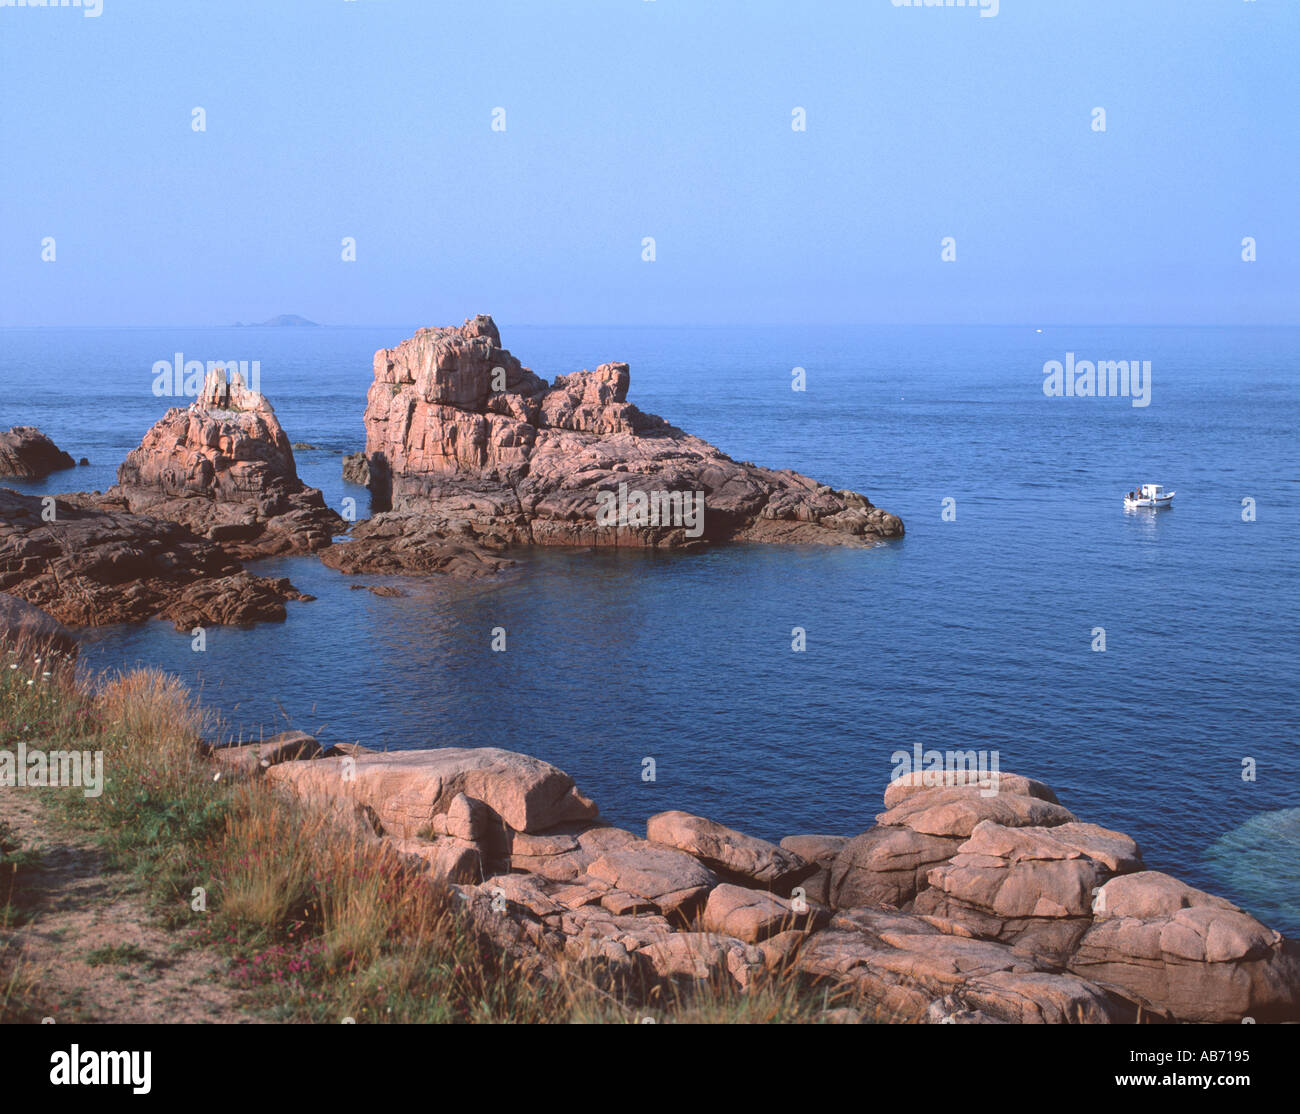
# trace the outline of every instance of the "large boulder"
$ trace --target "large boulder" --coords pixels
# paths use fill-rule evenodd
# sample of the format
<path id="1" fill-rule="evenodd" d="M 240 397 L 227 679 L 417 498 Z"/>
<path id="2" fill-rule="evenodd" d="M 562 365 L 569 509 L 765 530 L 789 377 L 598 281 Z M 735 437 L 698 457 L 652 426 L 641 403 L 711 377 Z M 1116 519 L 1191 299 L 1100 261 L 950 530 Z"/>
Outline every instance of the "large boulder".
<path id="1" fill-rule="evenodd" d="M 828 895 L 829 903 L 836 908 L 851 908 L 870 905 L 885 905 L 902 909 L 928 884 L 927 877 L 931 868 L 950 859 L 961 845 L 962 840 L 922 834 L 905 827 L 877 827 L 847 842 L 834 859 L 829 878 Z"/>
<path id="2" fill-rule="evenodd" d="M 1300 949 L 1229 902 L 1198 890 L 1162 873 L 1146 871 L 1116 876 L 1102 886 L 1094 904 L 1094 920 L 1069 962 L 1070 970 L 1092 981 L 1112 986 L 1154 1012 L 1167 1013 L 1183 1021 L 1239 1024 L 1248 1017 L 1256 1021 L 1300 1021 Z"/>
<path id="3" fill-rule="evenodd" d="M 1018 774 L 978 768 L 978 751 L 954 752 L 953 764 L 937 769 L 915 769 L 892 778 L 884 793 L 885 809 L 893 809 L 909 799 L 933 789 L 948 788 L 974 789 L 985 797 L 1007 794 L 1032 797 L 1054 804 L 1060 803 L 1055 793 L 1045 783 Z M 955 761 L 959 755 L 964 760 L 959 764 Z"/>
<path id="4" fill-rule="evenodd" d="M 782 932 L 801 929 L 809 931 L 824 924 L 830 915 L 822 906 L 814 907 L 805 902 L 799 904 L 771 893 L 723 883 L 710 890 L 701 919 L 704 930 L 736 937 L 749 943 L 757 943 Z"/>
<path id="5" fill-rule="evenodd" d="M 0 477 L 12 477 L 24 480 L 35 480 L 43 478 L 52 472 L 74 467 L 74 462 L 71 456 L 57 447 L 54 442 L 37 428 L 28 426 L 17 426 L 0 433 Z"/>
<path id="6" fill-rule="evenodd" d="M 1068 823 L 1076 818 L 1059 804 L 1029 793 L 1022 781 L 1012 781 L 1009 775 L 1004 776 L 993 790 L 977 785 L 941 786 L 910 793 L 875 818 L 879 825 L 906 827 L 920 834 L 949 838 L 968 839 L 978 823 L 989 820 L 1006 826 L 1037 827 Z"/>
<path id="7" fill-rule="evenodd" d="M 13 595 L 0 592 L 0 648 L 9 649 L 31 648 L 38 651 L 51 650 L 66 658 L 76 657 L 78 650 L 78 640 L 64 625 L 39 608 Z"/>
<path id="8" fill-rule="evenodd" d="M 482 803 L 492 823 L 519 832 L 540 832 L 571 821 L 595 820 L 598 807 L 578 792 L 571 777 L 543 760 L 495 748 L 461 748 L 455 747 L 392 752 L 278 765 L 266 771 L 267 779 L 281 782 L 306 799 L 348 798 L 373 810 L 386 834 L 408 839 L 433 832 L 435 817 L 449 813 L 461 795 Z"/>
<path id="9" fill-rule="evenodd" d="M 933 867 L 926 876 L 930 887 L 917 895 L 912 911 L 958 922 L 979 936 L 1011 943 L 1063 965 L 1091 923 L 1093 901 L 1103 883 L 1117 873 L 1141 870 L 1142 862 L 1136 843 L 1128 836 L 1093 825 L 1073 822 L 1049 828 L 1014 828 L 983 820 L 950 861 Z"/>
<path id="10" fill-rule="evenodd" d="M 669 811 L 653 815 L 647 822 L 647 840 L 690 853 L 722 877 L 787 895 L 794 885 L 815 872 L 816 866 L 793 852 L 766 841 L 749 836 L 717 823 L 682 811 Z"/>

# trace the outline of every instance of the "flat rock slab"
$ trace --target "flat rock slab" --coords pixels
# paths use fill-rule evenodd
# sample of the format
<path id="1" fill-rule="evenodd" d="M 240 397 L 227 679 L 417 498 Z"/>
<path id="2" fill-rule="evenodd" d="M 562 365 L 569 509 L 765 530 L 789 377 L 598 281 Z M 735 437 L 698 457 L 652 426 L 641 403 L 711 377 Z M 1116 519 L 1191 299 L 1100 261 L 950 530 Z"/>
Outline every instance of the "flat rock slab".
<path id="1" fill-rule="evenodd" d="M 975 787 L 930 788 L 907 796 L 899 804 L 876 816 L 877 825 L 886 826 L 905 826 L 919 833 L 933 836 L 969 838 L 977 824 L 988 819 L 1010 827 L 1046 827 L 1072 822 L 1076 818 L 1061 805 L 1018 792 L 995 792 Z"/>
<path id="2" fill-rule="evenodd" d="M 253 775 L 261 773 L 270 767 L 283 762 L 314 759 L 324 752 L 315 737 L 299 731 L 287 731 L 267 738 L 257 743 L 216 747 L 210 749 L 209 756 L 229 773 L 237 775 Z"/>
<path id="3" fill-rule="evenodd" d="M 1072 975 L 1046 972 L 1001 971 L 970 980 L 954 995 L 944 1001 L 957 1010 L 975 1012 L 990 1020 L 1018 1024 L 1076 1024 L 1125 1023 L 1132 1020 L 1133 1012 L 1127 1005 L 1103 988 Z"/>
<path id="4" fill-rule="evenodd" d="M 1045 783 L 1010 772 L 988 771 L 982 774 L 978 770 L 960 769 L 914 771 L 893 779 L 884 792 L 884 802 L 886 809 L 892 809 L 916 794 L 939 788 L 964 788 L 995 791 L 997 795 L 1006 794 L 1034 797 L 1055 804 L 1060 803 L 1054 792 Z"/>
<path id="5" fill-rule="evenodd" d="M 507 833 L 509 861 L 512 869 L 537 874 L 554 882 L 573 882 L 580 878 L 588 878 L 587 868 L 605 852 L 642 842 L 632 832 L 602 825 L 591 826 L 583 823 L 563 826 L 534 835 L 526 833 Z"/>
<path id="6" fill-rule="evenodd" d="M 348 796 L 373 809 L 387 833 L 406 839 L 432 829 L 434 816 L 446 813 L 459 793 L 481 802 L 505 825 L 517 831 L 538 832 L 566 822 L 594 819 L 597 814 L 596 804 L 578 793 L 570 776 L 542 760 L 496 748 L 437 748 L 284 764 L 267 771 L 267 776 L 288 784 L 305 796 Z"/>
<path id="7" fill-rule="evenodd" d="M 1070 822 L 1048 828 L 1026 827 L 1009 827 L 990 821 L 983 821 L 975 827 L 969 840 L 960 847 L 959 854 L 996 857 L 1010 863 L 1069 860 L 1084 857 L 1094 860 L 1111 873 L 1125 873 L 1142 870 L 1142 860 L 1136 842 L 1128 836 L 1093 824 Z"/>
<path id="8" fill-rule="evenodd" d="M 747 984 L 750 969 L 759 970 L 763 968 L 763 952 L 727 935 L 704 932 L 679 932 L 638 949 L 636 954 L 649 964 L 655 976 L 665 979 L 711 979 L 723 974 L 730 974 L 743 985 Z"/>
<path id="9" fill-rule="evenodd" d="M 549 896 L 542 882 L 532 876 L 524 874 L 502 874 L 487 879 L 481 884 L 484 892 L 522 907 L 538 918 L 560 913 L 563 907 Z"/>
<path id="10" fill-rule="evenodd" d="M 616 889 L 651 901 L 663 914 L 688 916 L 718 880 L 715 874 L 690 855 L 681 851 L 644 842 L 640 842 L 601 854 L 587 869 L 587 873 L 608 883 Z"/>

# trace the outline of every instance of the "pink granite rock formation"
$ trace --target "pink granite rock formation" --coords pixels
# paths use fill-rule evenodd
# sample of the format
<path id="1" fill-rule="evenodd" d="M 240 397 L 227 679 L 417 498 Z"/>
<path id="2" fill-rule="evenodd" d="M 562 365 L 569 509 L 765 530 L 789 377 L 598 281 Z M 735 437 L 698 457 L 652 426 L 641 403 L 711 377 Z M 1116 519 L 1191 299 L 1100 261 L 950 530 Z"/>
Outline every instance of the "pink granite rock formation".
<path id="1" fill-rule="evenodd" d="M 187 408 L 171 408 L 145 435 L 139 447 L 129 453 L 118 471 L 118 482 L 99 502 L 106 508 L 116 504 L 133 513 L 143 513 L 181 523 L 200 536 L 217 542 L 239 559 L 315 551 L 329 546 L 334 535 L 347 528 L 342 518 L 325 506 L 320 492 L 299 481 L 290 443 L 266 397 L 247 388 L 236 371 L 228 382 L 225 370 L 210 371 L 200 397 Z"/>
<path id="2" fill-rule="evenodd" d="M 378 351 L 366 409 L 366 462 L 376 505 L 431 518 L 445 534 L 497 546 L 515 544 L 585 546 L 684 547 L 734 540 L 863 546 L 903 535 L 902 522 L 852 491 L 837 491 L 797 473 L 737 462 L 711 445 L 641 411 L 626 400 L 631 377 L 627 364 L 613 363 L 559 377 L 549 386 L 503 347 L 493 319 L 480 315 L 457 328 L 423 329 L 394 348 Z M 358 565 L 380 549 L 359 539 Z M 354 461 L 349 475 L 362 475 Z"/>
<path id="3" fill-rule="evenodd" d="M 939 1023 L 1106 1023 L 1154 1020 L 1221 1022 L 1300 1020 L 1300 960 L 1295 946 L 1229 902 L 1143 868 L 1136 844 L 1125 835 L 1075 820 L 1041 782 L 1004 773 L 994 795 L 956 784 L 891 784 L 881 825 L 848 842 L 825 836 L 790 837 L 779 847 L 685 812 L 663 812 L 649 819 L 646 839 L 603 824 L 566 774 L 535 759 L 494 749 L 443 749 L 277 763 L 264 771 L 269 782 L 355 819 L 363 811 L 404 856 L 458 895 L 467 918 L 487 943 L 542 974 L 557 976 L 566 962 L 582 962 L 610 986 L 728 978 L 743 992 L 769 971 L 850 992 L 879 1020 Z M 803 888 L 778 893 L 817 870 L 837 910 L 808 899 Z"/>

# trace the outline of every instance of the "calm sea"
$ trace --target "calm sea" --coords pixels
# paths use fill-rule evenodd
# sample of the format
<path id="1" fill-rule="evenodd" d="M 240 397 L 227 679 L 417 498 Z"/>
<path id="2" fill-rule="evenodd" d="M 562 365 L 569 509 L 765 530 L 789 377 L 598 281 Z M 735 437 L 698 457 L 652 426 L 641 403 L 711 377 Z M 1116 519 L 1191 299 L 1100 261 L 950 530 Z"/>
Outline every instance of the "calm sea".
<path id="1" fill-rule="evenodd" d="M 907 538 L 875 549 L 730 547 L 699 555 L 546 551 L 523 554 L 521 568 L 492 583 L 400 580 L 405 598 L 378 598 L 308 557 L 259 563 L 256 571 L 287 576 L 318 600 L 291 606 L 286 624 L 209 631 L 204 653 L 162 621 L 88 632 L 85 659 L 97 668 L 153 663 L 181 674 L 245 736 L 296 726 L 328 739 L 393 748 L 489 744 L 538 755 L 566 769 L 614 822 L 635 828 L 656 810 L 683 808 L 771 839 L 798 832 L 858 833 L 873 823 L 896 749 L 996 750 L 1001 768 L 1044 779 L 1080 818 L 1133 834 L 1150 865 L 1231 897 L 1290 935 L 1300 934 L 1300 790 L 1297 753 L 1300 594 L 1293 550 L 1300 518 L 1300 332 L 1289 329 L 1144 328 L 545 328 L 501 325 L 505 345 L 545 377 L 617 359 L 632 364 L 632 400 L 741 459 L 800 470 L 832 485 L 859 490 L 906 521 Z M 367 514 L 366 492 L 341 483 L 341 455 L 363 446 L 362 414 L 373 352 L 412 333 L 411 328 L 0 329 L 0 425 L 37 424 L 88 467 L 55 475 L 26 491 L 107 488 L 121 459 L 172 401 L 152 394 L 153 363 L 174 358 L 260 361 L 261 381 L 291 439 L 318 446 L 297 452 L 300 473 L 337 507 L 348 496 Z M 1043 363 L 1075 357 L 1152 361 L 1152 401 L 1044 397 Z M 1121 495 L 1139 481 L 1177 489 L 1173 510 L 1125 514 Z M 507 652 L 490 651 L 491 628 L 506 628 Z M 805 368 L 807 391 L 790 390 L 792 368 Z M 794 627 L 806 630 L 806 652 L 791 651 Z"/>

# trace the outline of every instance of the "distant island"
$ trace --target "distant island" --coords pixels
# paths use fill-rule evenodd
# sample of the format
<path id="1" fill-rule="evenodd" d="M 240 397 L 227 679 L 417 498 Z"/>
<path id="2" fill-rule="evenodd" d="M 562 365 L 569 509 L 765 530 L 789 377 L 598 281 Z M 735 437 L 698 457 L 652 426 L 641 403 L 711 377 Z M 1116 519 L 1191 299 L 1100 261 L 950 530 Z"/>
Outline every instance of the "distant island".
<path id="1" fill-rule="evenodd" d="M 282 314 L 261 322 L 250 323 L 236 322 L 234 327 L 291 326 L 305 326 L 318 327 L 318 323 L 294 314 Z"/>

